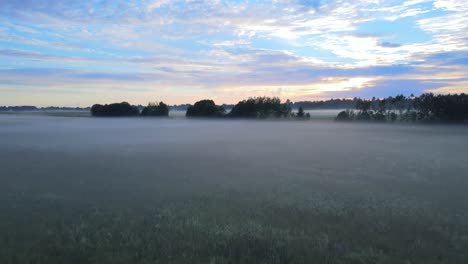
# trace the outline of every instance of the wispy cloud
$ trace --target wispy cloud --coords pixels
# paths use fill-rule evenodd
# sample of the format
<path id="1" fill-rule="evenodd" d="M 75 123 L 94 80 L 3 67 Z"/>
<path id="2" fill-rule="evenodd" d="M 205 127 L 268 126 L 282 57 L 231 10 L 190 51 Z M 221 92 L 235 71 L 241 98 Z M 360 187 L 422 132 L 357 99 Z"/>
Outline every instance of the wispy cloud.
<path id="1" fill-rule="evenodd" d="M 76 94 L 80 104 L 90 104 L 97 100 L 126 99 L 143 104 L 150 94 L 163 97 L 171 103 L 181 103 L 204 97 L 212 97 L 221 102 L 232 102 L 250 95 L 276 95 L 297 100 L 340 96 L 351 97 L 361 94 L 365 96 L 386 96 L 397 92 L 418 93 L 426 91 L 448 92 L 453 91 L 468 91 L 466 84 L 468 41 L 468 2 L 461 0 L 352 1 L 286 0 L 264 1 L 183 0 L 105 1 L 70 1 L 25 0 L 21 1 L 0 1 L 0 89 L 9 95 L 0 97 L 0 105 L 18 101 L 14 95 L 25 103 L 33 103 L 38 93 L 46 92 L 56 104 L 70 93 Z M 93 99 L 93 91 L 99 94 L 99 98 Z M 112 90 L 114 96 L 104 96 Z M 48 101 L 44 95 L 40 102 Z"/>

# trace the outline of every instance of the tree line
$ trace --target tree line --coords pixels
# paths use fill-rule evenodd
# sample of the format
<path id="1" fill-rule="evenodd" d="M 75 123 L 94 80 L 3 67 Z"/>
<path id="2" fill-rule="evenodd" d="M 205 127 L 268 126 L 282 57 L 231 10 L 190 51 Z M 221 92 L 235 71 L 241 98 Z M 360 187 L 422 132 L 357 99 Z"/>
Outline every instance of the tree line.
<path id="1" fill-rule="evenodd" d="M 397 121 L 410 122 L 463 122 L 468 119 L 468 95 L 463 93 L 461 94 L 435 95 L 432 93 L 426 93 L 416 97 L 412 95 L 408 97 L 401 95 L 379 99 L 374 97 L 370 100 L 355 98 L 355 107 L 356 111 L 349 109 L 341 112 L 337 115 L 336 120 L 341 121 L 371 121 L 384 122 L 388 121 L 393 122 Z"/>
<path id="2" fill-rule="evenodd" d="M 425 121 L 439 121 L 462 122 L 468 119 L 468 95 L 463 94 L 435 95 L 431 93 L 426 93 L 419 96 L 410 96 L 398 95 L 394 97 L 365 99 L 360 98 L 319 101 L 316 105 L 326 104 L 330 106 L 344 104 L 348 105 L 347 110 L 341 112 L 334 118 L 338 121 L 374 121 L 383 122 L 406 121 L 410 122 Z M 287 100 L 283 103 L 278 97 L 252 97 L 234 104 L 228 113 L 225 105 L 217 105 L 213 100 L 207 99 L 198 101 L 192 105 L 188 105 L 186 111 L 186 117 L 209 117 L 242 118 L 268 118 L 309 119 L 311 114 L 304 112 L 305 106 Z M 146 107 L 130 105 L 126 102 L 102 105 L 98 104 L 91 106 L 92 116 L 168 116 L 171 107 L 162 102 L 156 103 L 149 103 Z M 295 105 L 299 108 L 295 113 L 292 109 Z"/>
<path id="3" fill-rule="evenodd" d="M 92 116 L 103 117 L 120 117 L 143 116 L 168 116 L 169 110 L 168 105 L 162 102 L 156 103 L 151 102 L 145 107 L 140 111 L 138 106 L 131 105 L 127 102 L 118 103 L 106 104 L 102 105 L 100 104 L 96 104 L 91 107 L 91 112 Z"/>
<path id="4" fill-rule="evenodd" d="M 228 114 L 224 105 L 216 105 L 214 101 L 209 99 L 201 100 L 187 107 L 186 113 L 186 117 L 211 117 L 254 118 L 285 118 L 306 119 L 310 118 L 310 114 L 306 113 L 301 106 L 297 112 L 292 112 L 292 103 L 288 100 L 283 103 L 278 97 L 253 97 L 239 102 L 233 106 Z M 168 116 L 169 110 L 169 106 L 163 102 L 155 103 L 150 103 L 140 111 L 139 106 L 134 106 L 126 102 L 121 103 L 105 104 L 106 105 L 96 104 L 91 107 L 91 112 L 92 116 L 102 117 L 145 116 Z"/>
<path id="5" fill-rule="evenodd" d="M 290 105 L 292 109 L 298 109 L 302 107 L 303 110 L 327 109 L 343 109 L 354 108 L 355 102 L 358 99 L 356 98 L 352 99 L 334 99 L 315 101 L 302 101 L 292 102 Z M 182 104 L 178 105 L 173 105 L 169 106 L 169 110 L 180 111 L 185 111 L 192 105 L 188 104 Z M 229 110 L 233 108 L 236 104 L 222 104 L 225 110 Z M 139 108 L 143 108 L 143 106 L 139 105 Z"/>
<path id="6" fill-rule="evenodd" d="M 193 106 L 189 106 L 186 113 L 186 117 L 215 117 L 238 118 L 258 118 L 262 119 L 269 118 L 275 118 L 306 119 L 310 119 L 310 114 L 305 112 L 301 105 L 296 113 L 292 111 L 292 107 L 293 103 L 288 100 L 283 102 L 278 97 L 252 97 L 247 99 L 243 100 L 232 106 L 231 110 L 228 113 L 224 105 L 216 105 L 214 101 L 207 99 L 196 102 Z"/>

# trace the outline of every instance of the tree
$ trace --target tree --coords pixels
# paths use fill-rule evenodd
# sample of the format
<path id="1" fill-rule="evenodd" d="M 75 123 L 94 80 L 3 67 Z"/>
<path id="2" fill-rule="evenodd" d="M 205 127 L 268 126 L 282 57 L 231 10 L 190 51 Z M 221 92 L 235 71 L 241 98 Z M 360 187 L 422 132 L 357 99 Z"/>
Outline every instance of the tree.
<path id="1" fill-rule="evenodd" d="M 338 114 L 336 120 L 363 120 L 386 121 L 409 121 L 413 122 L 418 121 L 432 121 L 455 122 L 465 122 L 468 118 L 468 95 L 463 93 L 459 94 L 435 95 L 431 93 L 425 93 L 418 97 L 412 96 L 407 98 L 403 95 L 398 95 L 395 97 L 389 97 L 378 101 L 378 105 L 377 112 L 368 111 L 369 107 L 368 103 L 372 101 L 355 98 L 353 100 L 359 112 L 352 119 L 348 113 L 343 111 Z M 393 111 L 386 111 L 390 109 Z"/>
<path id="2" fill-rule="evenodd" d="M 303 106 L 300 106 L 297 113 L 297 117 L 299 118 L 303 118 L 305 115 L 305 113 L 302 107 Z"/>
<path id="3" fill-rule="evenodd" d="M 394 99 L 393 97 L 393 103 L 396 107 L 399 112 L 400 117 L 401 116 L 403 111 L 405 108 L 405 99 L 406 99 L 404 95 L 400 94 L 401 95 L 397 95 Z"/>
<path id="4" fill-rule="evenodd" d="M 360 110 L 362 112 L 366 112 L 370 109 L 371 105 L 371 101 L 361 99 L 357 99 L 356 102 L 356 109 Z"/>
<path id="5" fill-rule="evenodd" d="M 281 103 L 280 99 L 276 97 L 271 98 L 269 97 L 255 97 L 240 101 L 234 106 L 228 116 L 234 117 L 251 118 L 265 118 L 274 117 L 278 118 L 285 117 L 289 117 L 291 114 L 291 105 L 287 100 L 286 103 Z"/>
<path id="6" fill-rule="evenodd" d="M 387 106 L 387 100 L 385 99 L 381 99 L 383 100 L 379 100 L 378 103 L 378 112 L 382 113 L 382 114 L 386 112 Z"/>
<path id="7" fill-rule="evenodd" d="M 310 119 L 311 115 L 309 113 L 305 113 L 304 109 L 303 109 L 302 105 L 300 106 L 299 107 L 298 111 L 295 116 L 295 117 L 299 119 Z"/>
<path id="8" fill-rule="evenodd" d="M 197 102 L 192 106 L 187 107 L 186 116 L 188 117 L 220 117 L 224 115 L 225 111 L 224 107 L 216 105 L 214 101 L 212 100 L 202 100 Z"/>
<path id="9" fill-rule="evenodd" d="M 169 110 L 169 106 L 162 102 L 157 103 L 149 103 L 148 106 L 144 107 L 141 113 L 142 116 L 168 116 Z"/>
<path id="10" fill-rule="evenodd" d="M 106 104 L 104 105 L 96 104 L 92 106 L 91 111 L 92 116 L 103 116 L 112 117 L 133 116 L 137 116 L 139 115 L 139 111 L 137 107 L 131 105 L 127 102 L 124 102 L 120 103 Z"/>
<path id="11" fill-rule="evenodd" d="M 94 104 L 91 108 L 91 115 L 94 116 L 101 116 L 104 111 L 103 112 L 104 106 L 100 104 Z"/>
<path id="12" fill-rule="evenodd" d="M 297 108 L 300 106 L 302 106 L 304 110 L 319 109 L 350 109 L 355 107 L 355 102 L 351 99 L 329 99 L 331 100 L 321 101 L 300 101 L 292 103 L 291 106 L 293 108 Z"/>
<path id="13" fill-rule="evenodd" d="M 350 121 L 354 119 L 354 112 L 349 110 L 345 110 L 347 111 L 343 111 L 339 112 L 336 118 L 337 121 Z"/>

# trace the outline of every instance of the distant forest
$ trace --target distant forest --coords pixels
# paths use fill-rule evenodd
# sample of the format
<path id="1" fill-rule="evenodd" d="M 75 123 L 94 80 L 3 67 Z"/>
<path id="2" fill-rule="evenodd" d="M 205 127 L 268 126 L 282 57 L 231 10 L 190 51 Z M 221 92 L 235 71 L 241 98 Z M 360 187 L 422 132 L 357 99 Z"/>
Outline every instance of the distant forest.
<path id="1" fill-rule="evenodd" d="M 355 103 L 357 98 L 352 99 L 334 99 L 318 101 L 305 101 L 291 102 L 289 106 L 293 109 L 299 109 L 300 105 L 304 110 L 325 109 L 355 109 Z M 51 106 L 47 107 L 25 106 L 0 106 L 0 111 L 88 111 L 92 108 L 88 107 L 80 108 L 82 107 L 59 107 Z M 186 111 L 192 104 L 181 104 L 177 105 L 168 105 L 169 110 L 174 111 Z M 228 110 L 232 109 L 236 104 L 223 104 L 221 105 L 224 109 Z M 135 105 L 141 112 L 145 106 L 141 105 Z"/>
<path id="2" fill-rule="evenodd" d="M 186 104 L 170 106 L 162 102 L 150 103 L 146 106 L 138 105 L 132 105 L 126 102 L 101 105 L 97 103 L 90 108 L 70 107 L 44 107 L 40 108 L 33 106 L 0 106 L 0 111 L 91 111 L 92 116 L 158 116 L 163 117 L 168 115 L 170 111 L 186 111 L 186 117 L 260 118 L 310 119 L 310 114 L 304 110 L 327 109 L 347 109 L 340 112 L 335 119 L 339 121 L 362 121 L 393 122 L 397 121 L 410 122 L 464 122 L 468 120 L 468 94 L 459 94 L 437 95 L 429 93 L 418 96 L 411 96 L 398 95 L 394 97 L 365 99 L 358 98 L 348 99 L 332 99 L 324 101 L 306 101 L 292 102 L 288 100 L 282 102 L 278 97 L 255 97 L 246 99 L 234 104 L 216 105 L 214 101 L 209 99 L 201 100 L 193 104 Z"/>
<path id="3" fill-rule="evenodd" d="M 13 111 L 89 111 L 91 107 L 83 107 L 85 108 L 77 107 L 58 107 L 52 106 L 46 107 L 26 106 L 0 106 L 0 112 Z"/>
<path id="4" fill-rule="evenodd" d="M 201 117 L 205 118 L 209 117 L 224 118 L 287 118 L 306 119 L 310 118 L 310 114 L 304 112 L 304 108 L 300 107 L 296 114 L 292 112 L 292 103 L 288 100 L 283 103 L 279 98 L 261 97 L 255 97 L 241 101 L 232 107 L 228 113 L 223 105 L 216 105 L 214 101 L 209 99 L 201 100 L 197 102 L 193 105 L 189 105 L 186 111 L 186 117 L 191 118 Z M 126 102 L 121 103 L 105 104 L 106 105 L 96 104 L 91 107 L 91 112 L 92 116 L 103 117 L 158 116 L 163 117 L 168 115 L 170 107 L 162 102 L 156 103 L 150 103 L 140 111 L 139 106 L 133 106 Z"/>
<path id="5" fill-rule="evenodd" d="M 354 108 L 358 111 L 348 110 L 340 112 L 336 118 L 339 121 L 360 121 L 393 122 L 397 121 L 406 122 L 463 122 L 468 120 L 468 94 L 462 94 L 435 95 L 431 93 L 427 93 L 417 97 L 413 96 L 407 97 L 403 95 L 398 95 L 394 97 L 382 98 L 383 99 L 373 98 L 370 100 L 357 98 L 354 99 L 355 103 Z"/>
<path id="6" fill-rule="evenodd" d="M 316 101 L 306 101 L 290 102 L 289 106 L 293 109 L 299 109 L 300 105 L 304 110 L 327 109 L 355 109 L 356 102 L 358 98 L 352 99 L 335 99 Z M 81 108 L 79 107 L 57 107 L 51 106 L 47 107 L 25 106 L 0 106 L 0 111 L 89 111 L 90 107 Z M 168 109 L 172 111 L 186 111 L 192 104 L 181 104 L 177 105 L 168 105 Z M 223 104 L 221 105 L 224 109 L 228 110 L 232 109 L 236 104 Z M 135 105 L 141 112 L 146 106 L 141 105 Z"/>
<path id="7" fill-rule="evenodd" d="M 306 109 L 348 109 L 337 114 L 336 121 L 360 121 L 393 122 L 397 121 L 408 122 L 463 122 L 468 119 L 468 95 L 462 94 L 435 95 L 430 92 L 417 97 L 412 95 L 408 97 L 400 94 L 394 97 L 365 99 L 358 98 L 350 99 L 338 99 L 315 102 L 298 102 L 294 103 L 288 100 L 282 103 L 278 97 L 254 97 L 243 100 L 232 106 L 228 112 L 225 105 L 216 105 L 214 101 L 209 99 L 201 100 L 187 107 L 186 117 L 247 118 L 272 118 L 295 119 L 310 119 L 310 113 L 305 113 Z M 102 105 L 98 104 L 92 106 L 91 110 L 92 116 L 168 116 L 170 107 L 162 102 L 149 104 L 141 110 L 137 106 L 133 106 L 126 102 Z M 293 112 L 294 106 L 298 106 L 298 110 Z"/>
<path id="8" fill-rule="evenodd" d="M 303 110 L 329 109 L 355 109 L 355 103 L 358 98 L 353 99 L 335 99 L 316 101 L 305 101 L 291 102 L 289 106 L 293 109 L 298 109 L 302 106 Z M 177 105 L 169 106 L 170 110 L 186 111 L 191 104 L 180 104 L 182 105 Z M 222 104 L 224 109 L 229 110 L 233 108 L 236 104 Z"/>

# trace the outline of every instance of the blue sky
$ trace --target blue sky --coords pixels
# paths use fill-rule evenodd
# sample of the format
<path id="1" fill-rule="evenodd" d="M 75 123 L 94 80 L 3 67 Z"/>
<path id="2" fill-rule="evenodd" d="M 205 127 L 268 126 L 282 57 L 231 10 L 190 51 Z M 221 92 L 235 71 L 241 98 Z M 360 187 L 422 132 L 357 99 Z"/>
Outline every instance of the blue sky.
<path id="1" fill-rule="evenodd" d="M 233 103 L 250 96 L 274 96 L 295 101 L 332 98 L 369 97 L 382 97 L 402 93 L 407 95 L 426 92 L 445 93 L 468 92 L 468 0 L 354 0 L 287 0 L 257 1 L 187 0 L 183 1 L 157 0 L 135 1 L 112 0 L 92 1 L 0 0 L 0 105 L 40 105 L 88 106 L 97 103 L 128 101 L 135 104 L 145 104 L 150 101 L 164 101 L 171 104 L 190 103 L 200 99 L 211 98 L 220 103 Z"/>

